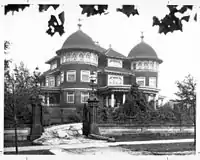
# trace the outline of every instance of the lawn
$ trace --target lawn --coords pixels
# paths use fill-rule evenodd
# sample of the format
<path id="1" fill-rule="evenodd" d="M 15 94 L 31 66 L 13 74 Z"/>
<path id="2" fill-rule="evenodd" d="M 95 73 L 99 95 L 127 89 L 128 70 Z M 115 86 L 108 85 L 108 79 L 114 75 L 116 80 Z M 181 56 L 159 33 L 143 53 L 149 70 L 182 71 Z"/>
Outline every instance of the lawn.
<path id="1" fill-rule="evenodd" d="M 31 150 L 29 151 L 19 151 L 18 155 L 55 155 L 52 153 L 48 150 Z M 4 155 L 16 155 L 16 153 L 14 152 L 4 152 Z"/>
<path id="2" fill-rule="evenodd" d="M 120 135 L 116 135 L 110 136 L 114 138 L 115 138 L 116 142 L 127 141 L 139 141 L 156 140 L 160 140 L 177 139 L 187 139 L 194 138 L 194 135 L 188 134 L 189 133 L 181 134 L 183 133 L 179 134 L 163 135 L 159 133 L 141 133 L 139 134 L 128 134 Z"/>
<path id="3" fill-rule="evenodd" d="M 24 140 L 26 141 L 18 141 L 18 145 L 19 147 L 26 146 L 37 146 L 41 144 L 33 144 L 33 142 L 28 140 Z M 4 141 L 4 147 L 15 147 L 15 141 Z"/>
<path id="4" fill-rule="evenodd" d="M 191 151 L 195 151 L 195 148 L 194 143 L 190 143 L 188 142 L 186 143 L 177 143 L 161 144 L 147 144 L 131 145 L 126 145 L 112 146 L 115 147 L 120 147 L 126 149 L 127 149 L 134 152 L 135 151 L 145 151 L 149 152 L 154 155 L 157 155 L 170 154 L 170 152 L 176 152 Z"/>

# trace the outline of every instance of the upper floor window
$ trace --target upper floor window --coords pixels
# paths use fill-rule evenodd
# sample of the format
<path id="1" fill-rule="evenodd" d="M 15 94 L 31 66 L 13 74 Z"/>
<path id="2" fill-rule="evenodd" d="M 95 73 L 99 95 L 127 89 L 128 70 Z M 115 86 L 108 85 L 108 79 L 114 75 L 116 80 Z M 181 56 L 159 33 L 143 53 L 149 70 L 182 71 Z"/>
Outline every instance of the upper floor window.
<path id="1" fill-rule="evenodd" d="M 74 92 L 67 92 L 67 96 L 66 99 L 67 101 L 65 102 L 70 103 L 74 103 Z"/>
<path id="2" fill-rule="evenodd" d="M 108 75 L 108 85 L 123 85 L 123 76 L 113 75 Z"/>
<path id="3" fill-rule="evenodd" d="M 81 82 L 90 82 L 90 71 L 88 70 L 81 70 Z"/>
<path id="4" fill-rule="evenodd" d="M 109 57 L 108 62 L 108 67 L 115 67 L 122 68 L 122 60 L 116 59 L 110 59 Z"/>
<path id="5" fill-rule="evenodd" d="M 57 69 L 57 61 L 53 61 L 51 64 L 51 70 L 55 69 L 56 67 Z"/>
<path id="6" fill-rule="evenodd" d="M 88 100 L 89 96 L 89 92 L 81 92 L 81 103 L 86 103 Z"/>
<path id="7" fill-rule="evenodd" d="M 49 77 L 49 85 L 50 87 L 54 87 L 55 85 L 55 77 Z"/>
<path id="8" fill-rule="evenodd" d="M 149 86 L 152 87 L 156 87 L 156 77 L 149 77 Z"/>
<path id="9" fill-rule="evenodd" d="M 64 71 L 61 71 L 60 82 L 63 83 L 64 81 Z"/>
<path id="10" fill-rule="evenodd" d="M 60 76 L 57 76 L 56 82 L 58 87 L 59 85 L 60 87 Z"/>
<path id="11" fill-rule="evenodd" d="M 136 83 L 140 86 L 145 86 L 145 77 L 136 77 Z"/>
<path id="12" fill-rule="evenodd" d="M 71 82 L 76 81 L 76 71 L 72 70 L 71 71 L 67 71 L 67 81 Z"/>
<path id="13" fill-rule="evenodd" d="M 45 86 L 49 86 L 49 77 L 46 77 L 45 82 Z"/>
<path id="14" fill-rule="evenodd" d="M 136 70 L 136 67 L 137 63 L 136 62 L 132 62 L 131 70 L 132 68 L 132 70 Z"/>

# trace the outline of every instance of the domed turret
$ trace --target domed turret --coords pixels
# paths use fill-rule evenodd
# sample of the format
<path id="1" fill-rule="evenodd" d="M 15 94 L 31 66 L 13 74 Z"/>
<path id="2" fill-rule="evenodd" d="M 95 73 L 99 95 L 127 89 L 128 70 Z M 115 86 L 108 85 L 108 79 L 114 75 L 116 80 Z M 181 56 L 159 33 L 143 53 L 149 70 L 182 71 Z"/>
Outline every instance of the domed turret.
<path id="1" fill-rule="evenodd" d="M 63 44 L 62 48 L 60 49 L 86 49 L 97 50 L 97 46 L 96 45 L 92 39 L 91 37 L 90 37 L 82 31 L 80 30 L 77 31 L 69 36 Z"/>
<path id="2" fill-rule="evenodd" d="M 149 60 L 155 60 L 160 63 L 162 63 L 162 60 L 158 58 L 158 57 L 154 49 L 149 45 L 143 41 L 144 36 L 142 34 L 141 39 L 142 39 L 141 42 L 131 49 L 131 50 L 128 55 L 129 58 L 139 59 L 144 60 L 142 59 L 146 60 L 144 59 Z"/>

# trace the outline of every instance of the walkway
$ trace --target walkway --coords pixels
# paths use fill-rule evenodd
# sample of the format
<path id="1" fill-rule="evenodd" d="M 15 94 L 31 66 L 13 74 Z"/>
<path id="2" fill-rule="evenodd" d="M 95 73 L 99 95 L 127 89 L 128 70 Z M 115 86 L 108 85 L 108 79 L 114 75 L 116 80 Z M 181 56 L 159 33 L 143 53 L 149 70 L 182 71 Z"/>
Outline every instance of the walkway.
<path id="1" fill-rule="evenodd" d="M 32 146 L 18 147 L 19 151 L 23 151 L 38 150 L 54 150 L 59 149 L 57 150 L 64 149 L 76 149 L 81 148 L 98 147 L 108 147 L 122 145 L 147 144 L 155 144 L 172 143 L 179 143 L 190 142 L 194 142 L 194 139 L 174 139 L 172 140 L 160 140 L 142 141 L 138 141 L 120 142 L 114 142 L 100 141 L 96 141 L 96 143 L 88 143 L 70 144 L 52 145 L 46 145 L 36 146 Z M 15 151 L 15 147 L 6 147 L 8 148 L 4 148 L 4 152 L 13 152 Z"/>

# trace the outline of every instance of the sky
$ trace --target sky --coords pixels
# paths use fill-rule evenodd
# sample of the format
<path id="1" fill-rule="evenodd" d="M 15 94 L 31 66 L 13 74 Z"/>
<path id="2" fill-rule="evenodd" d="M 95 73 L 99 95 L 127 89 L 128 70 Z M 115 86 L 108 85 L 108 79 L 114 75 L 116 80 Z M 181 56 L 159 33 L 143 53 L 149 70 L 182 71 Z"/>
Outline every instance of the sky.
<path id="1" fill-rule="evenodd" d="M 49 8 L 47 12 L 39 13 L 37 4 L 25 9 L 23 12 L 8 13 L 4 18 L 4 40 L 7 40 L 11 42 L 11 46 L 7 58 L 11 58 L 15 64 L 19 64 L 21 60 L 32 71 L 38 66 L 41 72 L 48 70 L 50 66 L 44 62 L 56 55 L 56 51 L 60 49 L 67 37 L 78 30 L 78 19 L 81 18 L 82 31 L 89 35 L 94 41 L 98 41 L 101 46 L 108 49 L 110 44 L 114 50 L 126 56 L 127 56 L 131 49 L 140 42 L 141 30 L 144 34 L 144 42 L 152 46 L 156 52 L 159 58 L 163 60 L 163 62 L 159 67 L 159 76 L 158 83 L 160 90 L 160 95 L 166 96 L 169 98 L 174 98 L 174 94 L 177 90 L 175 82 L 183 80 L 185 76 L 189 73 L 196 78 L 198 75 L 199 62 L 198 55 L 200 52 L 199 44 L 200 40 L 200 27 L 199 22 L 195 22 L 191 19 L 189 23 L 183 21 L 183 32 L 177 31 L 166 35 L 158 33 L 158 27 L 152 27 L 152 17 L 155 16 L 162 18 L 169 12 L 166 6 L 167 2 L 165 1 L 150 4 L 142 2 L 136 4 L 137 9 L 138 7 L 139 15 L 128 17 L 120 12 L 116 12 L 116 8 L 121 6 L 121 4 L 112 3 L 109 7 L 109 14 L 106 15 L 87 17 L 81 14 L 81 9 L 77 3 L 61 5 L 56 11 L 52 8 Z M 51 14 L 59 13 L 64 10 L 65 12 L 65 33 L 60 37 L 57 33 L 52 37 L 45 33 L 48 27 L 48 21 Z"/>

